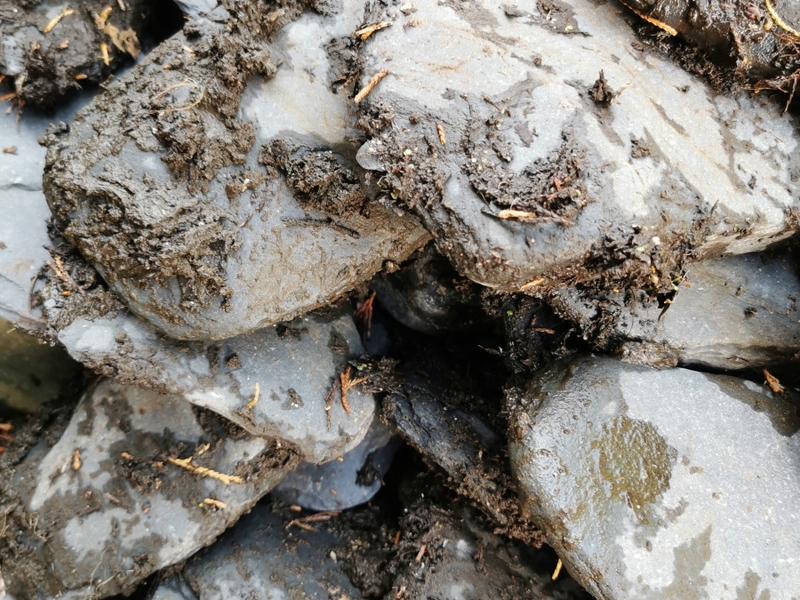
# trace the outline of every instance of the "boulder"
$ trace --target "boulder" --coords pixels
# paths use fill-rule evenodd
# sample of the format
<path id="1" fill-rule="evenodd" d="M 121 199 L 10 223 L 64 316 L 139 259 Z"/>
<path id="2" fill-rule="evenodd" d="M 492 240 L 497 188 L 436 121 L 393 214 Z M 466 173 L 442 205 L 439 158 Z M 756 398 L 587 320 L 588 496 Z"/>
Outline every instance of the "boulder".
<path id="1" fill-rule="evenodd" d="M 388 197 L 418 214 L 456 270 L 479 283 L 506 292 L 539 292 L 573 283 L 596 289 L 641 288 L 653 294 L 670 291 L 671 281 L 688 259 L 758 251 L 798 230 L 799 132 L 793 116 L 783 114 L 782 106 L 748 92 L 718 93 L 667 57 L 645 51 L 622 16 L 619 4 L 592 1 L 447 3 L 423 0 L 390 11 L 383 17 L 394 25 L 371 34 L 361 52 L 364 65 L 358 88 L 369 92 L 361 101 L 363 117 L 359 124 L 370 139 L 357 151 L 359 165 L 374 172 Z"/>
<path id="2" fill-rule="evenodd" d="M 558 363 L 543 371 L 523 390 L 509 392 L 507 400 L 510 413 L 509 444 L 512 467 L 519 482 L 524 509 L 543 531 L 571 574 L 598 599 L 647 598 L 791 598 L 800 588 L 800 573 L 793 562 L 800 553 L 800 535 L 793 525 L 800 506 L 797 490 L 800 485 L 800 399 L 786 392 L 781 396 L 748 380 L 681 369 L 658 370 L 598 357 L 583 357 Z"/>

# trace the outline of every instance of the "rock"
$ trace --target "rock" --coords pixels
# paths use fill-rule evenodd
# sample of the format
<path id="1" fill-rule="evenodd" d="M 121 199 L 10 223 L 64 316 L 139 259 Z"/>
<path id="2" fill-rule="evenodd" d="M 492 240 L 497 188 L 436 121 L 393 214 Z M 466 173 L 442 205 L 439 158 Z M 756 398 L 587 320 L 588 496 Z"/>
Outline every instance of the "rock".
<path id="1" fill-rule="evenodd" d="M 249 435 L 209 411 L 198 411 L 182 398 L 103 381 L 84 396 L 61 439 L 51 449 L 43 442 L 34 448 L 5 487 L 3 495 L 6 535 L 21 551 L 1 553 L 0 569 L 9 593 L 19 599 L 100 597 L 133 591 L 135 585 L 154 571 L 186 559 L 221 534 L 297 464 L 297 457 L 276 443 Z M 169 461 L 189 459 L 191 467 L 210 469 L 218 475 L 200 476 Z M 239 479 L 223 483 L 222 476 L 234 476 Z"/>
<path id="2" fill-rule="evenodd" d="M 58 107 L 63 98 L 85 85 L 102 84 L 120 66 L 137 58 L 142 50 L 139 38 L 151 19 L 157 19 L 163 29 L 171 19 L 170 3 L 162 3 L 145 0 L 126 0 L 126 11 L 110 4 L 108 12 L 104 12 L 107 3 L 96 0 L 81 0 L 79 4 L 70 6 L 54 0 L 35 1 L 5 3 L 0 21 L 0 73 L 13 78 L 18 101 L 28 106 L 51 108 Z"/>
<path id="3" fill-rule="evenodd" d="M 574 0 L 542 4 L 481 2 L 467 5 L 421 0 L 413 3 L 414 11 L 389 11 L 385 17 L 395 24 L 368 37 L 361 55 L 365 64 L 358 88 L 386 73 L 362 102 L 362 128 L 370 138 L 357 152 L 358 164 L 374 171 L 387 193 L 418 214 L 458 273 L 500 291 L 542 292 L 569 283 L 597 290 L 636 287 L 652 293 L 670 292 L 672 279 L 688 259 L 758 251 L 772 242 L 789 237 L 798 228 L 800 140 L 794 117 L 781 114 L 783 107 L 747 93 L 719 94 L 666 57 L 644 52 L 616 4 Z"/>
<path id="4" fill-rule="evenodd" d="M 49 135 L 45 190 L 65 236 L 96 268 L 132 310 L 174 338 L 195 340 L 224 339 L 287 320 L 326 304 L 374 275 L 387 260 L 397 263 L 430 238 L 416 220 L 372 202 L 361 172 L 346 156 L 356 153 L 348 139 L 354 132 L 352 105 L 345 95 L 333 92 L 335 74 L 326 48 L 356 30 L 363 16 L 361 0 L 346 0 L 335 15 L 324 0 L 314 3 L 322 13 L 301 14 L 307 2 L 289 2 L 274 12 L 248 2 L 231 3 L 231 22 L 219 25 L 200 18 L 160 46 L 126 76 L 109 85 L 107 91 L 77 117 L 70 131 L 54 128 Z"/>
<path id="5" fill-rule="evenodd" d="M 294 446 L 306 461 L 318 463 L 334 459 L 360 443 L 373 420 L 376 405 L 372 396 L 355 388 L 347 392 L 352 414 L 346 414 L 337 394 L 330 411 L 325 411 L 326 395 L 349 359 L 361 355 L 362 347 L 347 305 L 300 317 L 294 321 L 217 343 L 178 343 L 162 336 L 151 326 L 123 310 L 113 311 L 103 316 L 77 318 L 58 332 L 58 339 L 76 360 L 97 371 L 125 383 L 148 387 L 183 396 L 192 403 L 220 414 L 254 435 L 282 440 Z M 250 406 L 256 394 L 259 385 L 258 400 Z"/>
<path id="6" fill-rule="evenodd" d="M 481 317 L 479 292 L 477 287 L 457 274 L 447 260 L 436 252 L 431 245 L 418 253 L 417 258 L 396 272 L 378 274 L 369 285 L 377 291 L 377 299 L 395 319 L 414 330 L 429 334 L 444 334 L 451 331 L 463 331 L 474 327 L 477 320 Z"/>
<path id="7" fill-rule="evenodd" d="M 220 3 L 216 0 L 175 0 L 175 2 L 183 12 L 193 18 L 197 18 L 203 15 L 213 14 L 220 9 Z"/>
<path id="8" fill-rule="evenodd" d="M 56 399 L 61 396 L 68 396 L 78 389 L 83 371 L 80 365 L 70 358 L 63 348 L 49 346 L 26 334 L 14 330 L 10 322 L 0 319 L 0 410 L 9 408 L 15 410 L 33 413 L 39 405 Z"/>
<path id="9" fill-rule="evenodd" d="M 232 529 L 224 535 L 203 555 L 192 560 L 185 568 L 184 575 L 194 590 L 198 590 L 200 600 L 229 600 L 255 598 L 306 598 L 310 600 L 327 600 L 331 598 L 355 600 L 363 598 L 341 570 L 341 563 L 331 551 L 339 542 L 337 537 L 325 530 L 305 531 L 299 528 L 287 529 L 280 516 L 272 512 L 270 506 L 262 503 L 257 506 Z"/>
<path id="10" fill-rule="evenodd" d="M 272 492 L 272 496 L 289 505 L 298 505 L 308 510 L 325 511 L 344 510 L 369 501 L 381 488 L 382 480 L 389 468 L 400 443 L 387 427 L 375 419 L 360 444 L 338 459 L 319 465 L 308 463 L 301 464 L 280 483 Z"/>
<path id="11" fill-rule="evenodd" d="M 703 597 L 714 598 L 789 598 L 800 589 L 800 573 L 792 561 L 800 552 L 800 536 L 792 524 L 800 510 L 798 456 L 800 449 L 800 402 L 793 396 L 780 397 L 747 380 L 680 369 L 657 370 L 597 357 L 586 357 L 556 364 L 531 381 L 525 392 L 508 394 L 510 415 L 509 444 L 512 466 L 520 483 L 523 505 L 562 558 L 570 573 L 598 599 Z"/>
<path id="12" fill-rule="evenodd" d="M 792 361 L 800 352 L 800 315 L 797 304 L 800 293 L 797 261 L 790 251 L 777 256 L 751 254 L 699 262 L 686 267 L 686 274 L 678 283 L 671 305 L 660 306 L 656 300 L 630 308 L 622 294 L 613 295 L 600 309 L 591 299 L 581 297 L 574 289 L 557 290 L 551 299 L 561 315 L 576 322 L 591 337 L 601 337 L 608 346 L 621 345 L 627 361 L 656 366 L 694 365 L 705 368 L 724 369 L 758 368 Z"/>
<path id="13" fill-rule="evenodd" d="M 45 131 L 52 118 L 25 109 L 23 114 L 0 115 L 0 144 L 2 151 L 0 155 L 0 317 L 28 330 L 42 329 L 42 318 L 40 309 L 31 306 L 30 294 L 35 276 L 52 258 L 46 249 L 51 244 L 46 225 L 51 215 L 42 191 L 42 175 L 45 151 L 38 144 L 37 140 Z M 55 116 L 60 120 L 69 121 L 78 109 L 89 101 L 89 95 L 83 94 L 62 106 Z"/>
<path id="14" fill-rule="evenodd" d="M 153 591 L 151 595 L 148 595 L 147 600 L 198 600 L 195 594 L 181 576 L 173 576 L 163 581 L 159 582 L 157 586 Z"/>

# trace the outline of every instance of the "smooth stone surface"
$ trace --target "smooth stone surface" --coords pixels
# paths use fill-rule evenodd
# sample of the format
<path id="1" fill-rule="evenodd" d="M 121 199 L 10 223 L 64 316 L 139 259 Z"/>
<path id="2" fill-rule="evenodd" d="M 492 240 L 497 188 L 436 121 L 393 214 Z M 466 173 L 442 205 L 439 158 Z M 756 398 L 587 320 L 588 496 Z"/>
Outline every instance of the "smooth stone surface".
<path id="1" fill-rule="evenodd" d="M 283 321 L 329 303 L 379 271 L 387 259 L 398 263 L 430 238 L 415 218 L 367 201 L 369 190 L 356 166 L 347 159 L 356 153 L 349 140 L 356 116 L 346 95 L 332 91 L 332 68 L 325 45 L 333 39 L 349 36 L 362 23 L 363 1 L 347 0 L 330 16 L 309 12 L 284 25 L 297 6 L 259 15 L 237 15 L 246 22 L 228 27 L 201 20 L 190 23 L 191 32 L 168 39 L 127 75 L 113 82 L 105 93 L 77 117 L 70 132 L 51 132 L 45 185 L 51 206 L 64 228 L 64 234 L 98 270 L 133 311 L 176 339 L 224 339 Z M 266 165 L 263 149 L 277 141 L 298 151 L 283 157 L 280 167 Z M 276 29 L 274 43 L 265 41 L 270 29 Z M 261 30 L 251 21 L 262 17 Z"/>
<path id="2" fill-rule="evenodd" d="M 58 333 L 58 339 L 74 358 L 88 367 L 126 383 L 154 388 L 181 395 L 194 404 L 212 410 L 237 424 L 254 435 L 283 440 L 294 446 L 307 462 L 321 463 L 338 457 L 360 443 L 373 420 L 376 405 L 372 395 L 353 388 L 347 393 L 352 414 L 346 413 L 337 396 L 331 410 L 331 428 L 327 427 L 325 396 L 349 359 L 362 354 L 362 346 L 348 306 L 342 305 L 319 313 L 310 314 L 283 325 L 267 328 L 218 343 L 177 343 L 166 338 L 145 322 L 125 312 L 113 313 L 90 320 L 81 316 Z M 257 382 L 260 389 L 258 402 L 252 407 L 248 407 L 254 396 Z"/>
<path id="3" fill-rule="evenodd" d="M 184 570 L 184 576 L 193 588 L 199 592 L 199 600 L 248 600 L 252 598 L 326 600 L 331 598 L 353 600 L 363 598 L 341 569 L 341 563 L 330 555 L 331 549 L 339 543 L 338 538 L 323 529 L 311 532 L 295 528 L 287 530 L 281 517 L 272 512 L 269 505 L 263 503 L 258 505 L 233 528 L 219 539 L 206 553 L 190 562 Z"/>
<path id="4" fill-rule="evenodd" d="M 34 412 L 39 405 L 57 398 L 62 395 L 74 394 L 80 383 L 82 368 L 60 347 L 50 347 L 31 336 L 15 330 L 10 322 L 0 319 L 0 410 L 8 408 L 26 412 Z"/>
<path id="5" fill-rule="evenodd" d="M 686 258 L 758 251 L 797 230 L 800 192 L 797 118 L 781 114 L 783 106 L 747 93 L 719 94 L 666 57 L 638 50 L 637 35 L 625 21 L 622 7 L 613 1 L 565 0 L 556 5 L 484 0 L 467 4 L 420 0 L 413 3 L 414 12 L 393 14 L 394 25 L 369 37 L 362 53 L 364 67 L 359 88 L 385 69 L 388 73 L 362 102 L 368 140 L 356 157 L 364 168 L 375 170 L 385 190 L 416 211 L 457 270 L 475 281 L 502 291 L 531 291 L 600 278 L 647 284 L 656 275 L 655 289 L 668 289 L 671 275 Z M 501 217 L 501 208 L 535 213 L 533 217 Z M 602 71 L 611 94 L 604 96 L 595 89 Z"/>
<path id="6" fill-rule="evenodd" d="M 51 449 L 41 442 L 18 468 L 11 485 L 35 525 L 13 531 L 20 523 L 9 520 L 10 531 L 27 550 L 19 555 L 0 557 L 0 566 L 8 591 L 18 599 L 103 597 L 132 591 L 136 584 L 153 572 L 187 558 L 221 534 L 297 464 L 297 457 L 267 440 L 231 430 L 230 424 L 209 412 L 199 413 L 184 398 L 116 384 L 105 380 L 89 391 L 79 404 L 63 436 Z M 204 467 L 223 474 L 240 476 L 243 482 L 227 484 L 210 477 L 201 477 L 167 461 L 169 457 L 183 459 L 192 456 L 194 467 Z M 214 508 L 203 504 L 207 497 L 224 503 L 226 508 Z"/>
<path id="7" fill-rule="evenodd" d="M 147 600 L 197 600 L 197 597 L 185 581 L 182 576 L 173 576 L 159 583 Z"/>
<path id="8" fill-rule="evenodd" d="M 26 108 L 18 122 L 16 112 L 0 115 L 0 149 L 16 147 L 16 153 L 0 152 L 0 317 L 28 330 L 42 329 L 41 309 L 31 306 L 30 294 L 35 276 L 52 258 L 46 249 L 51 244 L 46 225 L 51 215 L 42 190 L 42 173 L 44 166 L 45 151 L 37 142 L 53 119 L 69 121 L 78 109 L 87 103 L 90 97 L 83 95 L 60 107 L 55 116 L 44 116 Z"/>
<path id="9" fill-rule="evenodd" d="M 400 443 L 399 439 L 392 436 L 392 432 L 376 418 L 361 443 L 341 457 L 321 465 L 302 463 L 273 490 L 272 496 L 289 505 L 297 505 L 309 510 L 324 511 L 344 510 L 367 502 L 380 490 L 383 478 L 388 470 Z"/>
<path id="10" fill-rule="evenodd" d="M 509 444 L 512 466 L 518 479 L 525 508 L 544 531 L 571 574 L 598 599 L 645 598 L 792 598 L 800 588 L 800 534 L 794 525 L 800 510 L 800 402 L 795 396 L 780 398 L 755 383 L 731 377 L 678 369 L 655 370 L 604 358 L 589 357 L 555 364 L 532 381 L 524 393 L 509 395 L 510 424 Z"/>
<path id="11" fill-rule="evenodd" d="M 686 267 L 686 274 L 669 308 L 664 313 L 655 301 L 646 305 L 637 304 L 634 311 L 629 308 L 621 295 L 612 296 L 602 310 L 614 319 L 613 330 L 607 333 L 616 340 L 630 340 L 623 344 L 623 353 L 627 361 L 656 366 L 695 365 L 706 368 L 725 369 L 755 368 L 790 362 L 800 353 L 800 327 L 798 262 L 792 251 L 773 258 L 752 254 L 699 262 Z M 551 304 L 555 303 L 561 316 L 577 322 L 587 329 L 598 317 L 597 307 L 582 301 L 571 289 L 554 292 Z"/>

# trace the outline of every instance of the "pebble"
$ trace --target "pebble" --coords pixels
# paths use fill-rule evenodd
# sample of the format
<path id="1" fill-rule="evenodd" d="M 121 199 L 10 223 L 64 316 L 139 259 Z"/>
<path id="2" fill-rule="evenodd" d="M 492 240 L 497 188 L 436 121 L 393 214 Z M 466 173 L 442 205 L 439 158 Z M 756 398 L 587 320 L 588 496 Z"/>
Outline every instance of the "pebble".
<path id="1" fill-rule="evenodd" d="M 14 474 L 6 504 L 11 510 L 6 521 L 7 531 L 27 551 L 3 558 L 2 575 L 9 593 L 17 599 L 74 598 L 130 593 L 141 580 L 158 570 L 183 560 L 211 542 L 281 480 L 297 463 L 297 457 L 267 440 L 250 436 L 211 412 L 198 412 L 184 398 L 104 381 L 85 394 L 61 438 L 49 449 L 44 442 L 35 447 Z M 202 477 L 168 461 L 193 457 L 190 465 L 239 478 L 227 483 L 209 476 Z"/>
<path id="2" fill-rule="evenodd" d="M 744 91 L 734 94 L 718 93 L 666 57 L 644 50 L 616 4 L 577 0 L 535 6 L 526 2 L 499 3 L 487 0 L 467 5 L 421 0 L 413 3 L 414 11 L 398 11 L 390 17 L 394 25 L 370 36 L 361 54 L 365 66 L 358 87 L 385 74 L 360 104 L 364 117 L 362 126 L 369 138 L 356 155 L 361 166 L 374 171 L 390 195 L 419 215 L 458 272 L 497 291 L 535 291 L 557 288 L 570 281 L 647 286 L 668 291 L 671 273 L 679 271 L 688 251 L 694 259 L 758 251 L 796 232 L 800 192 L 797 176 L 800 137 L 793 119 L 776 103 Z"/>
<path id="3" fill-rule="evenodd" d="M 657 370 L 600 357 L 582 357 L 552 365 L 531 381 L 524 391 L 509 393 L 507 400 L 510 414 L 509 443 L 511 465 L 520 484 L 523 507 L 545 534 L 573 577 L 598 599 L 646 598 L 791 598 L 800 588 L 800 574 L 796 557 L 800 555 L 800 535 L 793 525 L 800 510 L 798 457 L 800 453 L 800 400 L 787 392 L 782 396 L 747 380 L 680 369 Z"/>

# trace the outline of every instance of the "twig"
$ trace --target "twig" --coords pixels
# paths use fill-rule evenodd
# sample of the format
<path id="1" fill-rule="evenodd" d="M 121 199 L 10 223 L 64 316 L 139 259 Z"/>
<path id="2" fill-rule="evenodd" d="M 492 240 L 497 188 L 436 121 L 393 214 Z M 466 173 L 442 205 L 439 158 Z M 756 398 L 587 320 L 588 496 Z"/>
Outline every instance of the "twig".
<path id="1" fill-rule="evenodd" d="M 226 485 L 230 485 L 232 483 L 242 483 L 243 481 L 241 477 L 233 475 L 228 475 L 203 467 L 196 467 L 189 464 L 193 457 L 190 457 L 186 459 L 176 459 L 168 456 L 167 461 L 175 465 L 183 468 L 198 475 L 215 479 L 222 482 Z"/>
<path id="2" fill-rule="evenodd" d="M 294 519 L 287 524 L 285 528 L 287 530 L 293 526 L 297 526 L 307 531 L 316 531 L 308 523 L 328 520 L 341 514 L 341 511 L 325 511 L 297 519 Z"/>
<path id="3" fill-rule="evenodd" d="M 337 385 L 340 381 L 335 378 L 333 383 L 327 393 L 325 397 L 325 407 L 327 423 L 327 429 L 329 430 L 332 424 L 332 417 L 331 413 Z"/>
<path id="4" fill-rule="evenodd" d="M 763 374 L 768 385 L 772 391 L 772 392 L 777 394 L 784 393 L 785 389 L 777 378 L 774 376 L 765 368 L 763 370 Z"/>
<path id="5" fill-rule="evenodd" d="M 362 41 L 366 40 L 369 37 L 375 32 L 388 27 L 393 23 L 385 21 L 375 23 L 371 24 L 361 29 L 356 31 L 354 35 L 358 36 Z"/>
<path id="6" fill-rule="evenodd" d="M 223 509 L 227 508 L 227 504 L 221 501 L 210 498 L 206 498 L 203 500 L 203 504 L 214 507 L 214 508 Z"/>
<path id="7" fill-rule="evenodd" d="M 341 390 L 341 402 L 343 407 L 348 415 L 353 413 L 348 401 L 347 392 L 355 386 L 367 380 L 367 377 L 364 377 L 356 379 L 351 379 L 352 366 L 347 366 L 345 370 L 340 374 Z"/>
<path id="8" fill-rule="evenodd" d="M 259 399 L 260 389 L 260 385 L 257 381 L 255 384 L 255 393 L 253 398 L 246 406 L 247 409 L 251 409 L 254 408 L 257 403 Z"/>
<path id="9" fill-rule="evenodd" d="M 415 558 L 415 562 L 419 563 L 422 559 L 427 548 L 427 544 L 422 544 Z"/>
<path id="10" fill-rule="evenodd" d="M 561 559 L 559 558 L 554 572 L 551 578 L 552 581 L 554 581 L 559 577 L 563 564 Z"/>
<path id="11" fill-rule="evenodd" d="M 72 9 L 65 5 L 60 13 L 55 17 L 48 22 L 42 30 L 42 33 L 46 34 L 53 30 L 63 17 L 75 14 L 75 10 Z"/>
<path id="12" fill-rule="evenodd" d="M 373 89 L 383 78 L 387 76 L 389 72 L 388 69 L 384 69 L 379 72 L 370 79 L 362 90 L 355 96 L 354 100 L 356 104 L 360 103 Z"/>

